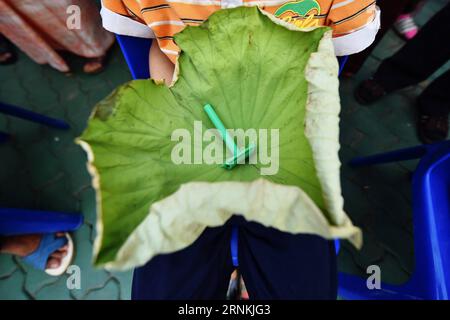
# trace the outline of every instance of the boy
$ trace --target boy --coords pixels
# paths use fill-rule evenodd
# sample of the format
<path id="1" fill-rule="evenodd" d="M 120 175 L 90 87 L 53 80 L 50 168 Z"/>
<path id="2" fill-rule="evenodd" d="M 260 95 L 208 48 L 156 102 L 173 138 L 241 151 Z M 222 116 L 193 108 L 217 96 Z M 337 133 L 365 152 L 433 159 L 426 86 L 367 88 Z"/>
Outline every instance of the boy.
<path id="1" fill-rule="evenodd" d="M 196 241 L 184 249 L 167 254 L 157 255 L 144 266 L 134 270 L 132 299 L 224 299 L 231 273 L 236 269 L 234 258 L 238 257 L 239 267 L 251 299 L 335 299 L 337 294 L 337 269 L 334 243 L 318 236 L 309 234 L 290 234 L 235 215 L 222 226 L 206 229 Z M 259 6 L 264 10 L 287 22 L 303 27 L 322 25 L 332 26 L 334 33 L 334 42 L 337 56 L 359 52 L 371 44 L 379 27 L 379 14 L 374 1 L 358 0 L 306 0 L 294 1 L 268 0 L 264 1 L 236 0 L 103 0 L 102 16 L 105 28 L 115 33 L 155 39 L 150 50 L 150 73 L 153 79 L 164 79 L 167 83 L 171 83 L 174 67 L 180 50 L 172 38 L 187 25 L 199 25 L 216 10 L 240 6 Z M 235 239 L 233 257 L 230 248 L 230 239 Z M 232 237 L 236 229 L 238 237 Z"/>
<path id="2" fill-rule="evenodd" d="M 302 28 L 317 26 L 330 26 L 333 30 L 333 39 L 336 55 L 341 56 L 353 54 L 362 51 L 372 43 L 379 28 L 380 14 L 374 0 L 300 0 L 296 1 L 280 0 L 264 0 L 260 1 L 250 0 L 102 0 L 102 10 L 103 26 L 108 30 L 117 34 L 156 39 L 152 44 L 149 56 L 150 64 L 150 73 L 154 79 L 164 79 L 167 83 L 171 83 L 175 63 L 180 50 L 173 40 L 173 36 L 182 30 L 188 25 L 199 25 L 215 11 L 224 8 L 231 8 L 239 6 L 257 6 L 278 18 Z"/>

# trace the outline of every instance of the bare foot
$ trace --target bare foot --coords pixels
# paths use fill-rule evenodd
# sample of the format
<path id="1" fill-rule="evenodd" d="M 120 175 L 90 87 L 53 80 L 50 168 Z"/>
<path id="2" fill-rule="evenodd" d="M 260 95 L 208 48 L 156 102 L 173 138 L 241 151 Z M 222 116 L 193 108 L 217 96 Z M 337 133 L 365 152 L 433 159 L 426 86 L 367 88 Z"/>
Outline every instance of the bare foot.
<path id="1" fill-rule="evenodd" d="M 0 249 L 1 253 L 16 255 L 20 257 L 24 257 L 30 254 L 35 251 L 38 247 L 41 240 L 42 236 L 41 234 L 31 234 L 27 235 L 23 235 L 2 237 L 1 241 L 2 245 Z M 66 244 L 51 254 L 48 259 L 46 267 L 50 269 L 57 268 L 60 266 L 62 258 L 66 256 L 68 249 L 68 245 Z M 60 232 L 55 234 L 58 237 L 62 237 L 66 234 Z"/>

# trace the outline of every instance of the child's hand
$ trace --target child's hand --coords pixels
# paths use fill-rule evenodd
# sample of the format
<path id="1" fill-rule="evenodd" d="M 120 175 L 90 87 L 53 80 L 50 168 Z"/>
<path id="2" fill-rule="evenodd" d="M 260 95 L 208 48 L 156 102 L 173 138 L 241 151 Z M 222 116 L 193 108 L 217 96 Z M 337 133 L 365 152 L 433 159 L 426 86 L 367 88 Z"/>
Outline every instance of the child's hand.
<path id="1" fill-rule="evenodd" d="M 161 50 L 159 47 L 158 43 L 155 39 L 152 43 L 149 54 L 149 66 L 151 78 L 158 80 L 165 80 L 166 85 L 170 85 L 172 81 L 174 72 L 174 65 Z"/>

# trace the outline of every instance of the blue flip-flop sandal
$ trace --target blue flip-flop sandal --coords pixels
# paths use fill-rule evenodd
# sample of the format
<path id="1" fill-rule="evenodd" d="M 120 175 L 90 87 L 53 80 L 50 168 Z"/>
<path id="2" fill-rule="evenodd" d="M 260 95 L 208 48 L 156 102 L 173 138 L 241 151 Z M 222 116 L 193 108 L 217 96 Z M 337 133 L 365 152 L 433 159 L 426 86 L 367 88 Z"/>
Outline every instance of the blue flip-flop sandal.
<path id="1" fill-rule="evenodd" d="M 73 257 L 73 241 L 68 233 L 61 237 L 57 237 L 55 233 L 47 233 L 43 234 L 41 240 L 37 249 L 30 254 L 21 259 L 28 264 L 39 270 L 44 270 L 48 274 L 54 276 L 58 276 L 64 273 L 70 264 Z M 66 244 L 68 245 L 67 255 L 61 259 L 61 265 L 57 268 L 46 268 L 47 262 L 50 255 Z"/>

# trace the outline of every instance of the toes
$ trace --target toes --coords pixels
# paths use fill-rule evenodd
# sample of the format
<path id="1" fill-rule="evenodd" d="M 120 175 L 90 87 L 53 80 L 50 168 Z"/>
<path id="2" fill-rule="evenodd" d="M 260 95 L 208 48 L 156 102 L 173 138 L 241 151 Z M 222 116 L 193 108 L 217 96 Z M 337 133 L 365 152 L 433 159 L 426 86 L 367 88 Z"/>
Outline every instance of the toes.
<path id="1" fill-rule="evenodd" d="M 60 249 L 55 252 L 58 253 L 63 257 L 67 256 L 68 252 L 67 248 L 66 250 L 62 250 Z"/>
<path id="2" fill-rule="evenodd" d="M 52 269 L 58 268 L 60 265 L 60 260 L 51 257 L 50 259 L 49 257 L 47 264 L 47 268 Z"/>
<path id="3" fill-rule="evenodd" d="M 65 245 L 63 246 L 56 250 L 56 251 L 61 252 L 66 252 L 67 254 L 68 249 L 68 245 Z"/>
<path id="4" fill-rule="evenodd" d="M 61 260 L 63 256 L 63 253 L 58 251 L 56 251 L 50 255 L 50 258 L 54 258 L 58 260 Z"/>
<path id="5" fill-rule="evenodd" d="M 68 248 L 68 244 L 66 244 L 54 251 L 48 258 L 46 267 L 49 269 L 53 269 L 57 268 L 61 265 L 61 261 L 67 254 Z M 65 232 L 56 232 L 55 234 L 57 238 L 60 238 L 65 236 Z"/>

